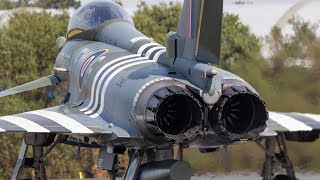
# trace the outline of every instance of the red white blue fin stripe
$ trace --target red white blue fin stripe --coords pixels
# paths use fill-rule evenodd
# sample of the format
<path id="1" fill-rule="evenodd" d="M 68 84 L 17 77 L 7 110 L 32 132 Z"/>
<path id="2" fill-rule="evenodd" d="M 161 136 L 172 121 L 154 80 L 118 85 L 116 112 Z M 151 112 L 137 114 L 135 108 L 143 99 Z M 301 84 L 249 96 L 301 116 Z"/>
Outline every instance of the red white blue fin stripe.
<path id="1" fill-rule="evenodd" d="M 186 31 L 186 37 L 190 39 L 193 39 L 195 37 L 195 33 L 194 28 L 195 28 L 194 19 L 194 1 L 196 0 L 188 0 L 188 13 L 187 18 L 188 16 Z"/>

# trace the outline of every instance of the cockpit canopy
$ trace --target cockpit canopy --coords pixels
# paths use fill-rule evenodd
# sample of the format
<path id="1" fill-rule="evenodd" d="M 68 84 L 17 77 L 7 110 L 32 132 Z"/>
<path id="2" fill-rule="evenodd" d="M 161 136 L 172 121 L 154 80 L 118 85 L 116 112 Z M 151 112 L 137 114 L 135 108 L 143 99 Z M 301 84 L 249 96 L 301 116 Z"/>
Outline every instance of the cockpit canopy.
<path id="1" fill-rule="evenodd" d="M 93 29 L 97 28 L 100 25 L 106 22 L 113 20 L 124 20 L 129 22 L 133 25 L 133 22 L 131 18 L 125 10 L 119 5 L 118 4 L 108 0 L 100 0 L 98 1 L 94 1 L 87 4 L 81 7 L 76 11 L 72 17 L 69 22 L 68 29 L 68 38 L 69 38 L 79 33 Z"/>

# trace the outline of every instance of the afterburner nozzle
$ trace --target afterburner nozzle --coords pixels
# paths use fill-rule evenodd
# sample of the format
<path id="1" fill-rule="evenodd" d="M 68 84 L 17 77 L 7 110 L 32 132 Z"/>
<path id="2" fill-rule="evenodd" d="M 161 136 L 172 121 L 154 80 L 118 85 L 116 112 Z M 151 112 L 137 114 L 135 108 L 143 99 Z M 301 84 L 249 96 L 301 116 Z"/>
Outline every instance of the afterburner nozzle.
<path id="1" fill-rule="evenodd" d="M 263 132 L 266 126 L 266 122 L 268 119 L 268 113 L 266 109 L 264 101 L 262 100 L 260 96 L 252 92 L 247 88 L 243 86 L 238 86 L 236 87 L 230 87 L 224 90 L 221 98 L 219 101 L 211 111 L 209 117 L 211 126 L 215 132 L 219 135 L 226 136 L 234 140 L 250 140 L 256 138 L 262 132 Z"/>
<path id="2" fill-rule="evenodd" d="M 190 140 L 196 137 L 199 133 L 202 127 L 203 115 L 202 107 L 200 103 L 192 94 L 192 93 L 181 84 L 176 82 L 172 83 L 172 81 L 166 82 L 159 82 L 143 91 L 138 101 L 135 113 L 136 119 L 140 128 L 147 138 L 154 142 L 166 141 L 173 142 L 182 142 Z"/>
<path id="3" fill-rule="evenodd" d="M 177 87 L 168 87 L 168 93 L 163 99 L 155 96 L 159 101 L 154 113 L 155 121 L 159 130 L 167 137 L 170 139 L 180 139 L 176 137 L 187 132 L 192 136 L 196 135 L 191 131 L 195 127 L 200 127 L 203 115 L 199 102 L 193 97 L 189 93 L 183 92 L 174 92 L 169 89 Z M 150 108 L 153 110 L 153 107 Z"/>

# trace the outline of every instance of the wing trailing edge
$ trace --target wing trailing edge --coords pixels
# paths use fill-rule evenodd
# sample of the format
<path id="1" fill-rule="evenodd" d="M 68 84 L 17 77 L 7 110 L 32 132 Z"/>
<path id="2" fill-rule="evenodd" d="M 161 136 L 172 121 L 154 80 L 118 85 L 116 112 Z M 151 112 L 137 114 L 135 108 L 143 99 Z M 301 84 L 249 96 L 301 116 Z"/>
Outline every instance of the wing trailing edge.
<path id="1" fill-rule="evenodd" d="M 120 138 L 130 138 L 129 134 L 123 129 L 110 124 L 100 118 L 93 119 L 84 114 L 77 109 L 66 106 L 60 106 L 51 108 L 39 110 L 13 115 L 0 117 L 0 133 L 7 133 L 11 134 L 16 133 L 46 133 L 69 134 L 82 134 L 86 135 L 95 134 L 107 134 L 114 135 Z"/>
<path id="2" fill-rule="evenodd" d="M 265 136 L 272 136 L 276 135 L 277 132 L 309 132 L 317 130 L 320 130 L 320 115 L 313 114 L 299 113 L 287 113 L 273 112 L 269 112 L 269 119 L 267 122 L 267 127 L 265 131 L 260 135 Z"/>

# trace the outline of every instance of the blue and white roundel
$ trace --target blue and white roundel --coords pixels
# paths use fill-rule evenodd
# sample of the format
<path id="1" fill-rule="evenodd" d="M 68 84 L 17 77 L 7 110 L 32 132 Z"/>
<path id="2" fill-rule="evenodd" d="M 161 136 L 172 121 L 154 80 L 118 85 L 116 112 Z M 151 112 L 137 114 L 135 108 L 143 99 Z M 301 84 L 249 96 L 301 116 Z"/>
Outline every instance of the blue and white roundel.
<path id="1" fill-rule="evenodd" d="M 101 56 L 109 51 L 108 49 L 102 49 L 104 50 L 100 50 L 96 52 L 91 55 L 84 61 L 80 70 L 79 84 L 79 88 L 81 91 L 83 83 L 85 75 L 88 69 L 95 61 L 96 60 Z"/>

